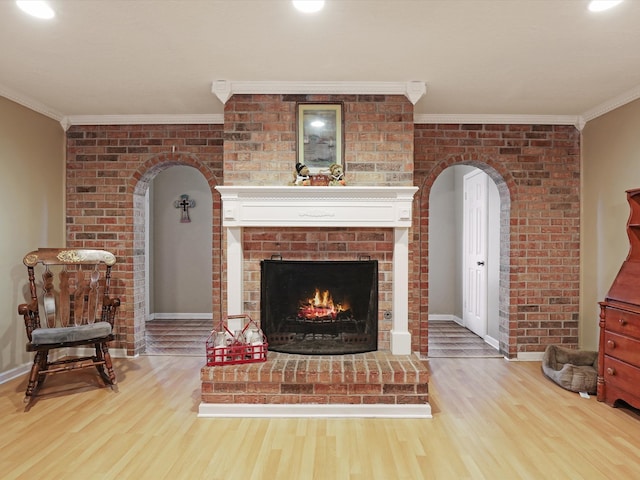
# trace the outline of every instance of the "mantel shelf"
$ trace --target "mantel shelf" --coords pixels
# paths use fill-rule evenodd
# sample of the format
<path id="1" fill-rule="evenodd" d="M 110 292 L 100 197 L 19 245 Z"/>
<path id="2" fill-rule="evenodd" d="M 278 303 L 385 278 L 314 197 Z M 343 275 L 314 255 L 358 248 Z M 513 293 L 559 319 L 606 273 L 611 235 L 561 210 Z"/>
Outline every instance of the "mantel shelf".
<path id="1" fill-rule="evenodd" d="M 418 187 L 375 187 L 355 186 L 337 187 L 315 186 L 298 187 L 264 186 L 220 186 L 215 188 L 220 192 L 223 204 L 223 225 L 227 227 L 237 226 L 322 227 L 336 226 L 367 227 L 410 227 L 413 197 Z"/>

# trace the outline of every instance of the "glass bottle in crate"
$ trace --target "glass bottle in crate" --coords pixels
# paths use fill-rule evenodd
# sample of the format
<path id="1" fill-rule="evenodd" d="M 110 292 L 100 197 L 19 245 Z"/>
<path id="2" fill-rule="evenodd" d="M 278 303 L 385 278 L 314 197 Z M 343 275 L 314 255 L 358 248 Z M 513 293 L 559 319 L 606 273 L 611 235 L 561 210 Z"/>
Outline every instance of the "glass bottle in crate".
<path id="1" fill-rule="evenodd" d="M 224 362 L 228 353 L 229 340 L 227 335 L 225 331 L 216 333 L 214 340 L 214 362 Z"/>

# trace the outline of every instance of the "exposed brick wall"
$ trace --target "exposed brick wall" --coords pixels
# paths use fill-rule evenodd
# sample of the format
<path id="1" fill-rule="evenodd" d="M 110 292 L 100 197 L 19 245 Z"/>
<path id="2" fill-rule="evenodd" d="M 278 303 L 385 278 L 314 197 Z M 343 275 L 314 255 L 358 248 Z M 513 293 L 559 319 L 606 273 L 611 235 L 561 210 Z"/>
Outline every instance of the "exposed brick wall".
<path id="1" fill-rule="evenodd" d="M 349 185 L 397 185 L 411 186 L 413 179 L 413 106 L 404 96 L 324 95 L 233 95 L 225 105 L 224 164 L 225 185 L 286 185 L 291 182 L 296 161 L 296 102 L 342 102 L 344 113 L 344 153 L 345 177 Z"/>
<path id="2" fill-rule="evenodd" d="M 421 188 L 416 199 L 410 247 L 411 264 L 409 329 L 412 333 L 413 349 L 426 353 L 428 329 L 428 197 L 431 186 L 441 171 L 454 164 L 470 164 L 485 169 L 498 185 L 505 211 L 503 245 L 507 254 L 501 268 L 502 288 L 500 345 L 511 358 L 519 352 L 540 352 L 550 343 L 578 346 L 579 246 L 579 134 L 574 127 L 526 125 L 412 125 L 412 106 L 404 97 L 316 96 L 233 96 L 225 108 L 225 125 L 176 125 L 74 126 L 67 133 L 67 227 L 68 247 L 102 247 L 114 251 L 119 261 L 115 271 L 118 280 L 113 289 L 123 300 L 117 346 L 132 354 L 140 353 L 143 343 L 144 259 L 142 198 L 150 180 L 160 171 L 173 165 L 190 165 L 199 170 L 211 184 L 214 205 L 212 295 L 215 319 L 223 314 L 225 294 L 222 273 L 224 266 L 219 197 L 213 187 L 224 180 L 227 185 L 287 184 L 290 180 L 295 159 L 295 101 L 343 101 L 345 106 L 345 162 L 349 185 L 415 185 Z M 384 277 L 381 287 L 380 312 L 384 311 L 391 297 L 384 282 L 391 282 L 392 231 L 321 229 L 327 240 L 316 241 L 320 228 L 302 232 L 246 231 L 245 242 L 272 235 L 281 244 L 275 252 L 275 245 L 250 245 L 244 267 L 248 276 L 254 275 L 260 259 L 279 252 L 286 258 L 299 258 L 301 250 L 310 258 L 322 258 L 338 244 L 336 253 L 351 258 L 363 252 L 379 260 Z M 247 310 L 255 311 L 257 289 L 245 294 Z M 284 247 L 289 234 L 299 235 L 299 244 Z M 262 111 L 262 117 L 251 112 Z"/>
<path id="3" fill-rule="evenodd" d="M 428 251 L 429 191 L 438 175 L 447 167 L 458 164 L 474 165 L 486 171 L 497 184 L 502 198 L 501 270 L 500 343 L 502 351 L 514 358 L 518 352 L 542 352 L 548 344 L 561 344 L 571 347 L 578 347 L 580 188 L 580 134 L 573 126 L 429 124 L 415 126 L 415 184 L 421 188 L 415 213 L 415 239 L 423 254 L 419 255 L 420 264 L 416 265 L 415 304 L 412 310 L 420 311 L 419 327 L 420 349 L 425 353 L 428 309 Z"/>
<path id="4" fill-rule="evenodd" d="M 221 182 L 222 170 L 222 125 L 121 125 L 117 126 L 72 126 L 67 133 L 66 200 L 67 218 L 67 243 L 68 247 L 102 248 L 112 251 L 119 262 L 114 268 L 113 293 L 123 300 L 117 323 L 117 347 L 126 349 L 129 355 L 140 354 L 144 343 L 144 194 L 152 178 L 160 171 L 175 165 L 189 165 L 199 170 L 205 177 L 213 190 L 215 185 Z M 214 307 L 221 306 L 221 267 L 220 253 L 221 249 L 219 196 L 214 194 L 212 298 Z M 221 313 L 214 308 L 214 318 Z"/>

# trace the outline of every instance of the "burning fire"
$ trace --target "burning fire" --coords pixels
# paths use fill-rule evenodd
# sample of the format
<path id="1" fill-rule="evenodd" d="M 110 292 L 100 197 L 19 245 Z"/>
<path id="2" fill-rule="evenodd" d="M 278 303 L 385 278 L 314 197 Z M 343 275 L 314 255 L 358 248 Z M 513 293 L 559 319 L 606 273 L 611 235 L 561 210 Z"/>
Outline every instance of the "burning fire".
<path id="1" fill-rule="evenodd" d="M 316 318 L 325 318 L 330 317 L 335 319 L 339 313 L 348 310 L 349 307 L 339 303 L 334 303 L 330 292 L 326 290 L 322 292 L 316 288 L 314 296 L 301 303 L 298 312 L 298 317 L 303 318 L 308 320 Z"/>

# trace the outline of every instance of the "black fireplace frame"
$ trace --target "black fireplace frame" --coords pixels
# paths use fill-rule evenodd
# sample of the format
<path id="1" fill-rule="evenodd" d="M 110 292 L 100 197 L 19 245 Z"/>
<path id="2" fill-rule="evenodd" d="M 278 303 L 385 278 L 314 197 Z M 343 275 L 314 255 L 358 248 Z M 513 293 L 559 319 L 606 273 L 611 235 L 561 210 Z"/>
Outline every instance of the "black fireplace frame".
<path id="1" fill-rule="evenodd" d="M 316 355 L 360 353 L 378 350 L 378 260 L 298 260 L 266 259 L 261 262 L 261 272 L 260 323 L 269 343 L 269 350 L 288 353 Z M 348 298 L 333 298 L 337 302 L 349 300 L 352 315 L 349 319 L 339 318 L 334 321 L 305 321 L 298 318 L 294 319 L 291 314 L 292 307 L 302 298 L 308 298 L 312 288 L 326 289 Z M 307 268 L 307 275 L 301 274 L 300 268 Z M 281 302 L 273 302 L 276 295 L 282 298 Z"/>

